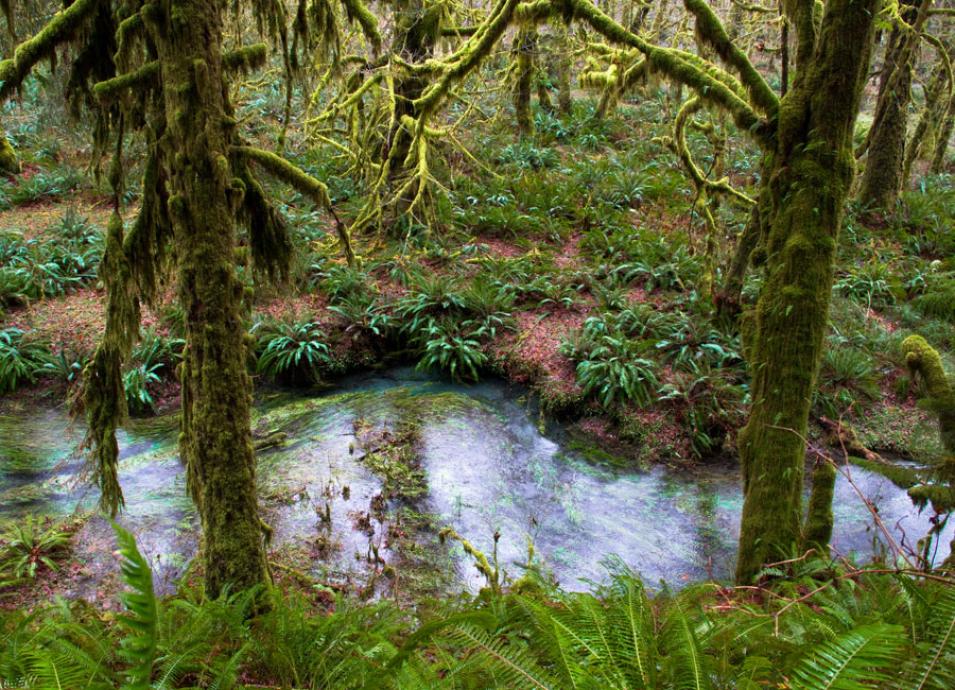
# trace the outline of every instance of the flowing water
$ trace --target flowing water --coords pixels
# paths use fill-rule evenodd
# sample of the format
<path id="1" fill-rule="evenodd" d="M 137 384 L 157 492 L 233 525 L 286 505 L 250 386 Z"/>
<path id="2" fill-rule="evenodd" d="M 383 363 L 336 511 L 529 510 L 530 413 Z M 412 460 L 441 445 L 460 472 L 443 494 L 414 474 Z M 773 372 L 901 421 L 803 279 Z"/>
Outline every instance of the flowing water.
<path id="1" fill-rule="evenodd" d="M 518 394 L 499 381 L 466 387 L 447 384 L 401 369 L 347 380 L 337 391 L 312 397 L 285 392 L 260 395 L 253 422 L 258 437 L 284 438 L 284 443 L 259 451 L 259 499 L 274 533 L 270 546 L 329 583 L 362 585 L 372 579 L 406 589 L 479 588 L 484 582 L 457 543 L 439 543 L 437 531 L 446 525 L 490 555 L 498 533 L 497 558 L 509 575 L 519 575 L 531 541 L 537 557 L 566 588 L 582 589 L 605 574 L 607 557 L 613 555 L 654 583 L 662 580 L 673 585 L 709 577 L 725 578 L 731 575 L 742 500 L 737 467 L 729 463 L 692 469 L 659 466 L 624 469 L 590 462 L 571 450 L 559 428 L 543 434 Z M 120 477 L 128 506 L 119 521 L 134 532 L 154 565 L 160 587 L 168 589 L 197 550 L 197 518 L 186 495 L 183 469 L 175 450 L 177 418 L 169 416 L 134 423 L 120 435 Z M 97 495 L 79 477 L 82 465 L 74 449 L 82 434 L 61 410 L 24 409 L 0 418 L 0 518 L 15 519 L 29 514 L 65 516 L 94 508 Z M 841 474 L 836 487 L 834 551 L 866 558 L 878 545 L 878 534 L 859 492 L 876 505 L 886 527 L 911 545 L 929 529 L 929 514 L 919 514 L 905 493 L 881 476 L 853 467 L 851 482 Z M 424 483 L 401 499 L 389 491 L 370 439 L 390 439 L 389 432 L 411 424 Z M 114 572 L 112 535 L 105 518 L 87 518 L 74 539 L 79 565 L 70 594 L 87 596 L 107 574 Z"/>

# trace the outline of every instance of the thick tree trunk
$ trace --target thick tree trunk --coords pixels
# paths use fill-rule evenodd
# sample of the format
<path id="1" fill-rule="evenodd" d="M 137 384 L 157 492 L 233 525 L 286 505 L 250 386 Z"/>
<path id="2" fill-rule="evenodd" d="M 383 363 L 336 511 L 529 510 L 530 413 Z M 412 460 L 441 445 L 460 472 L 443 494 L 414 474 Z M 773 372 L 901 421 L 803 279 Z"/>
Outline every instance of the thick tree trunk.
<path id="1" fill-rule="evenodd" d="M 169 191 L 179 283 L 179 300 L 186 317 L 186 346 L 181 374 L 182 394 L 182 427 L 179 445 L 187 467 L 188 487 L 199 511 L 203 534 L 202 553 L 207 594 L 217 596 L 226 585 L 237 591 L 265 582 L 268 575 L 263 535 L 257 509 L 254 454 L 250 429 L 251 383 L 247 373 L 241 306 L 243 289 L 235 271 L 236 233 L 235 193 L 228 158 L 234 121 L 222 75 L 221 54 L 221 2 L 205 0 L 161 0 L 143 12 L 159 54 L 168 129 L 163 144 L 167 149 Z"/>
<path id="2" fill-rule="evenodd" d="M 739 448 L 743 470 L 744 500 L 736 581 L 749 584 L 765 564 L 792 556 L 801 543 L 802 497 L 808 417 L 826 332 L 836 246 L 845 200 L 853 174 L 852 133 L 868 66 L 877 0 L 829 0 L 817 39 L 811 22 L 793 21 L 799 29 L 796 79 L 780 105 L 775 149 L 770 152 L 769 175 L 765 178 L 771 203 L 760 209 L 766 248 L 765 281 L 755 312 L 755 328 L 749 363 L 753 401 L 747 426 L 740 433 Z"/>
<path id="3" fill-rule="evenodd" d="M 1 128 L 0 131 L 0 174 L 9 175 L 15 175 L 20 173 L 20 162 L 15 150 Z"/>

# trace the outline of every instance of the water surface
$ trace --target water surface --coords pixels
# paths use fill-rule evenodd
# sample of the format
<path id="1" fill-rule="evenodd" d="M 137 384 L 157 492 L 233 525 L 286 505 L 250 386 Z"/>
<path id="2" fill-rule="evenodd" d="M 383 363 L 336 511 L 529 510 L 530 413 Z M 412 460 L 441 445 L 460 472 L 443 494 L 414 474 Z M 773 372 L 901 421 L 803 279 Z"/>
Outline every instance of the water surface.
<path id="1" fill-rule="evenodd" d="M 511 576 L 519 576 L 531 541 L 537 558 L 568 589 L 583 589 L 606 574 L 605 558 L 613 554 L 651 582 L 680 583 L 731 576 L 742 502 L 738 467 L 730 463 L 692 469 L 657 466 L 646 469 L 622 469 L 593 463 L 571 450 L 559 428 L 542 434 L 518 393 L 499 382 L 455 387 L 403 369 L 349 379 L 335 392 L 314 396 L 285 392 L 260 395 L 252 424 L 258 437 L 284 433 L 284 444 L 259 451 L 259 502 L 275 533 L 270 548 L 293 558 L 313 574 L 332 584 L 390 583 L 397 588 L 480 587 L 484 582 L 457 545 L 439 543 L 436 531 L 446 524 L 490 555 L 496 532 L 498 560 Z M 169 588 L 197 550 L 197 518 L 186 495 L 183 469 L 176 452 L 177 419 L 174 415 L 135 423 L 120 434 L 120 478 L 128 507 L 119 521 L 133 531 L 155 567 L 160 587 Z M 96 492 L 79 479 L 83 465 L 74 450 L 84 430 L 71 426 L 63 410 L 25 409 L 0 419 L 0 517 L 15 519 L 28 514 L 64 516 L 94 508 Z M 854 467 L 850 472 L 857 489 L 841 474 L 836 486 L 834 551 L 865 558 L 881 545 L 870 514 L 857 490 L 874 503 L 894 536 L 912 544 L 929 529 L 929 514 L 916 511 L 906 494 L 882 476 Z M 410 424 L 416 429 L 416 454 L 425 478 L 424 493 L 411 499 L 383 496 L 383 478 L 366 456 L 366 445 Z M 114 573 L 112 533 L 103 517 L 92 517 L 76 536 L 77 557 L 88 564 L 75 585 L 78 596 L 90 593 L 104 573 Z"/>

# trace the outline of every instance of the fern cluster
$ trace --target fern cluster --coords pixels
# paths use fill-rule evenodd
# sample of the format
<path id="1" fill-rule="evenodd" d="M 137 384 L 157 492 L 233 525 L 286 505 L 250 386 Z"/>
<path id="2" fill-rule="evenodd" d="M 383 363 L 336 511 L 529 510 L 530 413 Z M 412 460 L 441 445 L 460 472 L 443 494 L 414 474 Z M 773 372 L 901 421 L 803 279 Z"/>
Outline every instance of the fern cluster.
<path id="1" fill-rule="evenodd" d="M 644 689 L 791 688 L 795 690 L 948 689 L 955 680 L 955 587 L 935 581 L 882 572 L 815 570 L 800 579 L 778 582 L 773 590 L 735 592 L 708 585 L 651 596 L 636 575 L 617 568 L 609 582 L 586 593 L 561 591 L 531 569 L 525 577 L 500 590 L 485 590 L 478 597 L 431 602 L 412 615 L 389 602 L 361 603 L 339 596 L 331 608 L 317 607 L 305 593 L 254 590 L 207 600 L 188 588 L 172 599 L 156 598 L 150 568 L 131 535 L 117 527 L 120 567 L 127 590 L 121 596 L 124 612 L 116 619 L 83 604 L 60 602 L 31 614 L 21 611 L 0 612 L 0 682 L 12 687 L 85 689 L 198 688 L 431 688 Z"/>

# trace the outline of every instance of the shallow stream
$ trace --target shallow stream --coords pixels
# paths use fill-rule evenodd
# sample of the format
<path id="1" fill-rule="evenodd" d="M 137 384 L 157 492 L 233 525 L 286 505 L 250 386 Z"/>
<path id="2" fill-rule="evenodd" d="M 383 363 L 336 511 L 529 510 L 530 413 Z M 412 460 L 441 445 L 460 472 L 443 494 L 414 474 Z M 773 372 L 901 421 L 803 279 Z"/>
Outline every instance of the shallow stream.
<path id="1" fill-rule="evenodd" d="M 519 575 L 531 540 L 536 554 L 566 588 L 581 589 L 605 576 L 605 559 L 613 554 L 653 583 L 663 580 L 673 585 L 709 577 L 725 578 L 731 575 L 742 500 L 737 466 L 728 463 L 695 469 L 659 467 L 626 470 L 590 462 L 571 450 L 561 429 L 542 434 L 519 394 L 500 382 L 458 387 L 400 369 L 346 380 L 337 391 L 312 397 L 285 392 L 260 395 L 253 422 L 257 437 L 282 441 L 259 451 L 259 492 L 266 519 L 275 530 L 270 548 L 290 555 L 310 573 L 340 585 L 368 583 L 372 573 L 385 574 L 394 587 L 431 590 L 450 586 L 478 588 L 484 581 L 456 543 L 440 544 L 436 531 L 447 525 L 490 555 L 497 531 L 499 563 L 512 575 Z M 196 551 L 197 519 L 185 492 L 184 472 L 175 450 L 177 418 L 169 416 L 135 423 L 120 435 L 120 476 L 128 507 L 119 521 L 132 530 L 156 567 L 158 586 L 168 589 Z M 77 479 L 83 464 L 74 450 L 83 433 L 62 410 L 27 409 L 0 418 L 0 518 L 15 519 L 29 514 L 65 516 L 95 507 L 96 493 Z M 840 474 L 836 489 L 834 550 L 841 554 L 869 555 L 878 544 L 871 514 L 851 484 L 876 505 L 885 525 L 911 545 L 929 529 L 929 514 L 919 514 L 905 493 L 881 476 L 853 467 L 851 483 Z M 112 536 L 105 518 L 91 517 L 75 537 L 77 560 L 86 563 L 76 575 L 73 595 L 88 595 L 105 574 L 114 572 Z M 373 440 L 386 443 L 397 429 L 411 426 L 423 480 L 417 491 L 390 493 Z"/>

